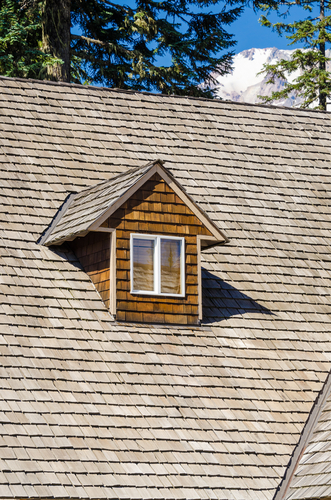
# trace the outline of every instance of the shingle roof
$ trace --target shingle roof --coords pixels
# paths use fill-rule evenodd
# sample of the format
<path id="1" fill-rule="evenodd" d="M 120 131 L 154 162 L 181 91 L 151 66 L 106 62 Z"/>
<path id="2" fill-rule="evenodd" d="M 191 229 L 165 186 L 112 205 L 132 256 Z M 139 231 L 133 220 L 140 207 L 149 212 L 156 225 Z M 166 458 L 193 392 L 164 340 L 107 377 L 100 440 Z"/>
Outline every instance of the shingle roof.
<path id="1" fill-rule="evenodd" d="M 93 227 L 97 228 L 102 224 L 103 219 L 107 218 L 120 206 L 124 203 L 124 196 L 128 195 L 138 189 L 139 185 L 144 183 L 153 172 L 157 171 L 172 182 L 176 182 L 158 159 L 141 167 L 133 168 L 108 180 L 102 182 L 95 186 L 89 187 L 75 194 L 69 195 L 64 204 L 59 210 L 48 229 L 39 242 L 48 246 L 53 245 L 58 245 L 64 242 L 86 234 Z M 228 241 L 226 237 L 220 230 L 194 202 L 177 183 L 178 193 L 191 204 L 190 205 L 201 220 L 210 226 L 216 238 L 220 242 Z"/>
<path id="2" fill-rule="evenodd" d="M 78 498 L 272 500 L 313 403 L 330 369 L 331 349 L 330 197 L 331 119 L 328 113 L 186 98 L 123 92 L 114 90 L 0 78 L 0 290 L 1 351 L 0 380 L 0 489 L 2 498 Z M 132 167 L 141 166 L 156 158 L 166 161 L 171 172 L 212 220 L 223 229 L 231 242 L 204 252 L 204 325 L 200 328 L 123 324 L 114 322 L 74 255 L 66 247 L 56 250 L 36 244 L 71 191 L 92 187 Z"/>
<path id="3" fill-rule="evenodd" d="M 151 167 L 151 163 L 142 167 L 138 167 L 118 175 L 112 179 L 104 181 L 95 186 L 89 187 L 81 191 L 74 195 L 72 194 L 68 200 L 63 214 L 60 213 L 58 222 L 54 221 L 55 225 L 50 227 L 50 231 L 43 243 L 48 245 L 53 244 L 58 244 L 76 236 L 84 234 L 95 221 L 99 219 L 104 212 L 123 196 L 124 193 L 138 182 Z"/>
<path id="4" fill-rule="evenodd" d="M 297 446 L 295 449 L 288 468 L 274 500 L 318 500 L 329 499 L 331 495 L 330 477 L 331 471 L 331 437 L 330 433 L 331 409 L 331 374 L 330 372 L 312 409 Z"/>

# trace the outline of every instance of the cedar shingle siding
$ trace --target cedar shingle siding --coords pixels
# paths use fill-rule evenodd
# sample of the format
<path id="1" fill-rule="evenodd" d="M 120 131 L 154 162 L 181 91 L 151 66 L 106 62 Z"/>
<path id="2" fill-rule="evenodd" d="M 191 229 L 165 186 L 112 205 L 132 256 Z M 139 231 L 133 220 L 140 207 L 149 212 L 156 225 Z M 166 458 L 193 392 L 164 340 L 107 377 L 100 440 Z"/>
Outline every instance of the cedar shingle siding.
<path id="1" fill-rule="evenodd" d="M 117 274 L 116 291 L 117 296 L 116 317 L 119 321 L 158 323 L 198 324 L 198 262 L 197 235 L 204 235 L 211 236 L 210 232 L 205 228 L 199 220 L 169 186 L 156 174 L 102 225 L 116 229 L 116 240 L 117 244 L 116 253 L 117 258 L 116 263 Z M 155 297 L 148 295 L 134 295 L 130 293 L 130 233 L 145 234 L 160 234 L 185 238 L 185 289 L 186 293 L 184 298 L 168 297 Z"/>
<path id="2" fill-rule="evenodd" d="M 110 306 L 110 234 L 106 233 L 91 232 L 83 238 L 77 238 L 72 242 L 71 247 L 77 257 L 82 265 L 84 270 L 88 275 L 95 286 L 106 306 L 108 309 Z"/>
<path id="3" fill-rule="evenodd" d="M 315 400 L 330 370 L 331 350 L 331 169 L 331 117 L 328 113 L 170 96 L 141 94 L 81 86 L 0 78 L 0 352 L 0 497 L 10 499 L 159 499 L 272 500 Z M 231 241 L 202 252 L 204 317 L 202 327 L 116 323 L 68 243 L 46 247 L 38 243 L 70 193 L 96 187 L 101 206 L 72 204 L 72 211 L 79 210 L 79 227 L 56 227 L 78 237 L 86 230 L 87 222 L 104 209 L 100 184 L 121 173 L 125 178 L 136 175 L 136 168 L 161 158 L 172 174 Z M 305 498 L 312 491 L 308 488 L 290 499 Z M 113 187 L 115 199 L 121 188 Z"/>

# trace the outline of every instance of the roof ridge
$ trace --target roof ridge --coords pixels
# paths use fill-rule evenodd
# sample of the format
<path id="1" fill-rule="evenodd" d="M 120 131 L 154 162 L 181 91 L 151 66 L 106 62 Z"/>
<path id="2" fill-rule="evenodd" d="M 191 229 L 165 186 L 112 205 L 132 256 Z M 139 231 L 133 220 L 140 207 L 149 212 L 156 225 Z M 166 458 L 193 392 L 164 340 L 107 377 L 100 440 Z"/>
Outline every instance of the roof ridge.
<path id="1" fill-rule="evenodd" d="M 298 108 L 260 103 L 255 103 L 239 102 L 217 98 L 198 97 L 192 96 L 173 94 L 164 94 L 153 92 L 130 90 L 132 89 L 123 89 L 91 85 L 86 85 L 74 83 L 62 82 L 56 82 L 45 80 L 29 79 L 8 77 L 0 75 L 0 80 L 9 80 L 14 81 L 35 83 L 49 85 L 74 87 L 95 90 L 93 89 L 109 92 L 113 92 L 136 95 L 156 96 L 162 98 L 167 98 L 186 99 L 196 101 L 204 101 L 216 103 L 225 103 L 237 106 L 243 106 L 261 108 L 284 110 L 299 112 L 310 112 L 328 114 L 328 111 L 322 110 Z"/>

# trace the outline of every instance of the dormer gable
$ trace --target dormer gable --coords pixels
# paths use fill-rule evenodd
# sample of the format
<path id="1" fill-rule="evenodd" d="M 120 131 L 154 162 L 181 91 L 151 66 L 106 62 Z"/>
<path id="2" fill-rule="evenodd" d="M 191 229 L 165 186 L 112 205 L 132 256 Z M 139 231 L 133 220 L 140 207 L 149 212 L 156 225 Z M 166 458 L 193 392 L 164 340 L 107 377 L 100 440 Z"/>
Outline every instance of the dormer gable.
<path id="1" fill-rule="evenodd" d="M 157 323 L 197 324 L 202 319 L 200 254 L 203 249 L 228 241 L 226 237 L 215 224 L 197 205 L 159 160 L 142 167 L 136 168 L 109 180 L 70 196 L 41 240 L 44 245 L 59 245 L 70 240 L 70 245 L 101 296 L 106 306 L 118 321 Z"/>

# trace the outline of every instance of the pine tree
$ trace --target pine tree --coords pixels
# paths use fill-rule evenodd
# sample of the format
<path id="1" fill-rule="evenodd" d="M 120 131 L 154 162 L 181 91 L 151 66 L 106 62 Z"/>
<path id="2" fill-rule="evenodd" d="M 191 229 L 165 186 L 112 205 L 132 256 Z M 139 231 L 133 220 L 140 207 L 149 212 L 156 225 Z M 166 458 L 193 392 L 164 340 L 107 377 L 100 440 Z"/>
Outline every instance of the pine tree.
<path id="1" fill-rule="evenodd" d="M 42 3 L 41 19 L 42 33 L 42 45 L 44 52 L 49 53 L 62 61 L 48 67 L 48 77 L 57 81 L 70 81 L 70 50 L 71 6 L 70 0 L 47 0 Z"/>
<path id="2" fill-rule="evenodd" d="M 232 55 L 231 48 L 236 44 L 232 36 L 224 29 L 239 16 L 243 7 L 243 0 L 230 0 L 227 8 L 222 4 L 218 13 L 209 10 L 212 5 L 214 7 L 224 0 L 136 0 L 136 7 L 123 6 L 108 0 L 41 0 L 40 4 L 35 0 L 0 0 L 13 2 L 26 12 L 21 2 L 30 1 L 34 7 L 36 16 L 33 21 L 40 29 L 40 41 L 43 53 L 52 55 L 55 60 L 52 66 L 48 65 L 47 78 L 62 81 L 85 82 L 126 89 L 156 91 L 168 94 L 201 95 L 212 96 L 208 85 L 198 86 L 209 78 L 210 85 L 216 81 L 209 76 L 211 72 L 226 73 L 231 69 Z M 171 60 L 171 64 L 163 65 L 158 62 L 166 54 Z M 75 27 L 75 34 L 70 32 L 70 25 Z"/>
<path id="3" fill-rule="evenodd" d="M 62 62 L 61 60 L 42 50 L 41 45 L 41 23 L 40 8 L 35 4 L 21 4 L 16 0 L 0 0 L 0 74 L 12 77 L 35 78 L 45 78 L 47 74 L 47 68 Z"/>
<path id="4" fill-rule="evenodd" d="M 269 76 L 268 83 L 275 83 L 275 78 L 279 78 L 285 82 L 282 90 L 275 92 L 270 96 L 258 96 L 265 102 L 270 102 L 289 97 L 293 93 L 303 99 L 301 107 L 305 108 L 310 107 L 326 110 L 327 97 L 331 95 L 331 80 L 330 75 L 325 66 L 330 59 L 326 55 L 326 44 L 331 41 L 331 15 L 325 15 L 331 6 L 331 2 L 324 0 L 285 0 L 280 2 L 272 1 L 267 5 L 257 5 L 267 11 L 267 16 L 272 10 L 285 19 L 292 6 L 301 6 L 307 16 L 302 20 L 289 23 L 279 22 L 272 24 L 264 14 L 260 19 L 264 26 L 270 27 L 280 35 L 285 34 L 290 41 L 289 45 L 299 43 L 304 45 L 304 49 L 298 49 L 293 52 L 290 60 L 282 60 L 274 64 L 268 64 L 264 66 L 264 72 Z M 299 74 L 290 83 L 285 81 L 289 78 L 289 75 Z M 318 15 L 312 15 L 318 9 Z M 285 11 L 280 10 L 285 7 Z"/>

